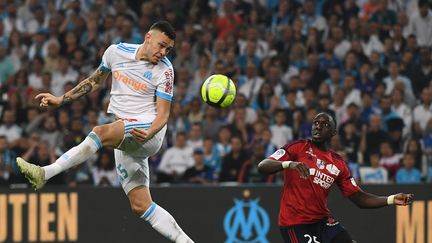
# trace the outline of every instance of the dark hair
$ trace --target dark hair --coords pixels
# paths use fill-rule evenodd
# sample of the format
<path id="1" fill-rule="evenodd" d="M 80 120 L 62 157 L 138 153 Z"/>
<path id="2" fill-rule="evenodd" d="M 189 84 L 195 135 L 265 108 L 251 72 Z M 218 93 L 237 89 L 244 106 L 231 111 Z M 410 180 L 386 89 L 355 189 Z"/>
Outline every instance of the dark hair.
<path id="1" fill-rule="evenodd" d="M 150 27 L 150 30 L 157 30 L 163 33 L 169 38 L 173 40 L 175 40 L 176 36 L 175 30 L 174 29 L 170 23 L 166 21 L 159 21 L 155 23 Z"/>

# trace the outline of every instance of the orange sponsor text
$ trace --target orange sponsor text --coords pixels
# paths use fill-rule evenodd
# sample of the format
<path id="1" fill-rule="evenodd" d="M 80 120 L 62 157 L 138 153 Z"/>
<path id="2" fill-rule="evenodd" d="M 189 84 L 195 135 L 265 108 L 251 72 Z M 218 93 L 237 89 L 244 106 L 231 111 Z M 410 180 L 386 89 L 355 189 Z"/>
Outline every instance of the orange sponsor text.
<path id="1" fill-rule="evenodd" d="M 118 80 L 118 81 L 122 82 L 127 85 L 132 87 L 135 90 L 145 90 L 147 89 L 147 85 L 144 83 L 139 82 L 126 76 L 127 75 L 122 74 L 118 71 L 114 71 L 113 74 L 114 79 Z"/>

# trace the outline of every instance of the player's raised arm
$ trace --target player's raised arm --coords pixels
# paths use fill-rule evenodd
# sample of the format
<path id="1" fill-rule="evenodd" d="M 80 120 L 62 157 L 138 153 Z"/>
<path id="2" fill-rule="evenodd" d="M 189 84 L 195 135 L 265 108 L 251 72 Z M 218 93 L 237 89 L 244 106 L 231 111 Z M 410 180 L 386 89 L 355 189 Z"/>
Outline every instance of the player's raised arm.
<path id="1" fill-rule="evenodd" d="M 377 196 L 373 194 L 362 191 L 358 191 L 350 196 L 349 199 L 353 202 L 360 208 L 378 208 L 390 205 L 405 206 L 411 204 L 413 200 L 413 194 L 400 193 L 386 197 L 381 196 Z"/>
<path id="2" fill-rule="evenodd" d="M 156 117 L 153 121 L 151 126 L 147 129 L 144 129 L 134 128 L 130 133 L 134 138 L 141 142 L 144 142 L 149 140 L 150 139 L 157 133 L 167 124 L 170 112 L 171 102 L 171 101 L 160 98 L 156 98 L 156 108 L 158 112 L 157 116 Z"/>
<path id="3" fill-rule="evenodd" d="M 49 93 L 42 93 L 37 95 L 34 99 L 41 99 L 40 104 L 41 107 L 55 106 L 59 106 L 69 102 L 77 99 L 98 88 L 103 81 L 109 76 L 110 70 L 102 66 L 100 66 L 92 75 L 82 81 L 76 86 L 71 90 L 62 96 L 55 96 Z"/>
<path id="4" fill-rule="evenodd" d="M 269 159 L 265 159 L 258 164 L 258 171 L 263 174 L 267 175 L 276 173 L 285 169 L 294 170 L 298 172 L 302 178 L 308 178 L 309 174 L 309 170 L 308 166 L 304 163 L 303 162 L 287 161 L 279 161 L 271 159 L 267 158 Z"/>

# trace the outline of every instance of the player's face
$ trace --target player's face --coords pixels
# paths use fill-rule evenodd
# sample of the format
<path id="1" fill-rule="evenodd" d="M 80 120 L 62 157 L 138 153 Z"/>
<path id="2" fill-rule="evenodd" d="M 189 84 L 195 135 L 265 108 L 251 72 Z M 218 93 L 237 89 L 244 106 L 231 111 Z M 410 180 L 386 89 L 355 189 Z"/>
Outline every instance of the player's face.
<path id="1" fill-rule="evenodd" d="M 330 116 L 324 113 L 319 113 L 321 114 L 316 115 L 312 123 L 312 140 L 316 142 L 328 142 L 336 133 L 333 118 Z"/>
<path id="2" fill-rule="evenodd" d="M 170 39 L 168 36 L 163 33 L 159 31 L 152 31 L 146 34 L 146 40 L 145 40 L 148 45 L 147 54 L 148 58 L 151 63 L 156 64 L 164 57 L 166 56 L 173 47 L 174 45 L 174 40 Z"/>

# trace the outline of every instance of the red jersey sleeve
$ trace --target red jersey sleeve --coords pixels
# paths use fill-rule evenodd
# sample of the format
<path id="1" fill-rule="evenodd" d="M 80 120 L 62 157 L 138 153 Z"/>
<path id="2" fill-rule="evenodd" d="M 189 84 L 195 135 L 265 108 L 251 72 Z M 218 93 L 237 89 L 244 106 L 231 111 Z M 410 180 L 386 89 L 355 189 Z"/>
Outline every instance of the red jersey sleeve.
<path id="1" fill-rule="evenodd" d="M 354 193 L 355 193 L 361 190 L 360 188 L 355 181 L 355 180 L 351 175 L 349 169 L 346 164 L 344 160 L 338 155 L 334 156 L 337 157 L 339 162 L 340 162 L 340 167 L 341 169 L 336 181 L 336 182 L 344 197 L 348 197 Z"/>
<path id="2" fill-rule="evenodd" d="M 307 141 L 302 139 L 303 140 L 299 140 L 288 143 L 283 146 L 277 150 L 271 155 L 267 158 L 279 161 L 295 161 L 297 157 L 297 153 L 302 150 L 302 149 Z"/>

